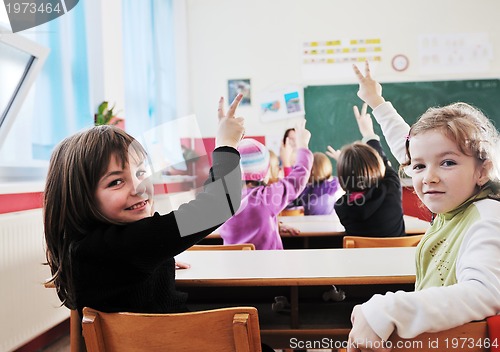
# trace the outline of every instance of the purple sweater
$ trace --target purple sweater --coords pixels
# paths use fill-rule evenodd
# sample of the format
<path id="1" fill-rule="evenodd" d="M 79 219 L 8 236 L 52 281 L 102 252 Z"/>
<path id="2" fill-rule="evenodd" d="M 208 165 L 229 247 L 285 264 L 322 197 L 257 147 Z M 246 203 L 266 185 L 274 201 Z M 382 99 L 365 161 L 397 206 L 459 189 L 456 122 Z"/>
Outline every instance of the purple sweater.
<path id="1" fill-rule="evenodd" d="M 333 213 L 335 203 L 338 198 L 337 193 L 340 188 L 339 182 L 337 177 L 334 177 L 330 180 L 326 180 L 319 182 L 314 182 L 307 185 L 301 194 L 294 202 L 295 205 L 302 205 L 304 208 L 304 215 L 329 215 Z"/>
<path id="2" fill-rule="evenodd" d="M 241 204 L 238 211 L 220 227 L 220 234 L 225 244 L 253 243 L 258 250 L 266 250 L 283 249 L 283 244 L 279 233 L 277 217 L 282 210 L 303 191 L 308 181 L 313 161 L 313 154 L 307 149 L 302 148 L 297 151 L 296 162 L 292 169 L 291 173 L 286 177 L 273 184 L 251 188 L 243 187 Z"/>

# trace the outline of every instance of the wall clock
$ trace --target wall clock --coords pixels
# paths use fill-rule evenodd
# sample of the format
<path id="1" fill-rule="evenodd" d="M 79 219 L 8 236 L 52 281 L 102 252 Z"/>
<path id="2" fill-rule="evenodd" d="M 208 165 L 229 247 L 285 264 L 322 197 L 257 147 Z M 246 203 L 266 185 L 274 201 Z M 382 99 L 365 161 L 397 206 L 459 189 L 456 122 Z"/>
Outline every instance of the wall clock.
<path id="1" fill-rule="evenodd" d="M 405 71 L 408 68 L 409 64 L 409 60 L 407 56 L 402 54 L 397 54 L 399 55 L 395 55 L 392 60 L 392 65 L 393 69 L 399 72 Z"/>

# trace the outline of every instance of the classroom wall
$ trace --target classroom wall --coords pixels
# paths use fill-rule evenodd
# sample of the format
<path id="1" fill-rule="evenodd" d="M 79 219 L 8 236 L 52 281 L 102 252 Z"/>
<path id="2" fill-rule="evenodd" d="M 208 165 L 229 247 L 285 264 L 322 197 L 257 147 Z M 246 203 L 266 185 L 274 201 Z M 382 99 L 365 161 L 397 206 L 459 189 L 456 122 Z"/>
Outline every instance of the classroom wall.
<path id="1" fill-rule="evenodd" d="M 382 61 L 374 68 L 377 79 L 383 82 L 488 78 L 500 78 L 500 24 L 498 17 L 500 2 L 496 0 L 481 0 L 473 2 L 458 0 L 399 0 L 363 0 L 351 1 L 329 0 L 254 0 L 250 1 L 232 0 L 187 0 L 188 43 L 191 93 L 190 100 L 204 136 L 213 136 L 216 130 L 215 116 L 218 97 L 222 95 L 227 97 L 227 79 L 251 78 L 253 99 L 261 91 L 288 84 L 343 84 L 355 82 L 354 75 L 350 78 L 332 76 L 313 81 L 304 81 L 301 69 L 302 45 L 304 41 L 349 38 L 380 38 L 382 42 Z M 483 71 L 474 66 L 454 74 L 422 74 L 419 65 L 419 36 L 423 34 L 473 33 L 486 32 L 493 49 L 493 58 Z M 285 129 L 293 126 L 296 119 L 262 122 L 257 104 L 239 109 L 239 114 L 245 117 L 247 134 L 265 136 L 270 143 L 280 137 Z M 391 58 L 398 53 L 405 53 L 410 59 L 410 67 L 405 72 L 398 72 L 391 68 Z M 347 71 L 352 69 L 346 64 Z"/>

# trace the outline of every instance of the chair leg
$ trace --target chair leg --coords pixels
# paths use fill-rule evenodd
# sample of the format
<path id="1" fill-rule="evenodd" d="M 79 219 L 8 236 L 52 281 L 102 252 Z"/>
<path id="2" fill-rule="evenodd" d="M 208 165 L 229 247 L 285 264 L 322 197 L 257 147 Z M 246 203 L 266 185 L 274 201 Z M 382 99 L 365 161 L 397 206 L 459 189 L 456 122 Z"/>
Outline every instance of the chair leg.
<path id="1" fill-rule="evenodd" d="M 77 310 L 71 310 L 70 313 L 70 352 L 86 352 L 86 348 L 82 334 L 82 329 L 80 317 Z"/>

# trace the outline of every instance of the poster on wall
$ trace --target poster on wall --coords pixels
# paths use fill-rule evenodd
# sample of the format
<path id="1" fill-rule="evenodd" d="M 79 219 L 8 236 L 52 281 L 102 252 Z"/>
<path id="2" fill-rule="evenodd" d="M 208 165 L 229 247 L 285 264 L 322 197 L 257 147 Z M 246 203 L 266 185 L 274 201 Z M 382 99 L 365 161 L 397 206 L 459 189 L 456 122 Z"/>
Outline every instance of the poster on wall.
<path id="1" fill-rule="evenodd" d="M 261 121 L 266 122 L 297 117 L 302 117 L 305 115 L 303 98 L 303 88 L 300 86 L 288 86 L 286 87 L 278 88 L 271 90 L 261 92 L 258 97 L 258 104 L 259 102 Z"/>
<path id="2" fill-rule="evenodd" d="M 419 36 L 419 44 L 420 72 L 423 74 L 449 74 L 477 72 L 486 72 L 491 69 L 491 65 L 493 60 L 493 48 L 488 33 L 457 33 L 435 34 L 423 34 Z"/>
<path id="3" fill-rule="evenodd" d="M 239 105 L 251 105 L 251 83 L 250 79 L 232 79 L 228 81 L 228 104 L 230 104 L 239 93 L 243 94 L 243 97 Z"/>
<path id="4" fill-rule="evenodd" d="M 302 74 L 304 81 L 331 80 L 353 80 L 352 63 L 362 63 L 366 61 L 370 62 L 373 69 L 382 59 L 382 40 L 377 37 L 371 37 L 369 38 L 353 38 L 326 40 L 316 40 L 303 42 L 301 48 Z"/>

